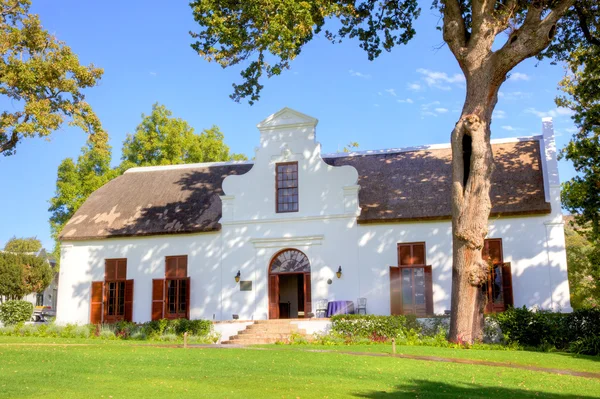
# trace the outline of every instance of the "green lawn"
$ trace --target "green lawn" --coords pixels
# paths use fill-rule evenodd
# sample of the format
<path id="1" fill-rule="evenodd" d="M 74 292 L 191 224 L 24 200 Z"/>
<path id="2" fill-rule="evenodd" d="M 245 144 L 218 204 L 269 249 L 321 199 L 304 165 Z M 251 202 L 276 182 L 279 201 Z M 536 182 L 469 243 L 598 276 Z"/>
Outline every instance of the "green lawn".
<path id="1" fill-rule="evenodd" d="M 397 346 L 397 353 L 401 354 L 421 356 L 430 356 L 448 358 L 468 359 L 515 364 L 529 366 L 580 371 L 596 373 L 600 374 L 600 357 L 580 355 L 559 352 L 551 353 L 525 351 L 456 349 L 419 346 Z M 347 352 L 392 353 L 391 344 L 379 344 L 375 345 L 324 346 L 318 345 L 283 345 L 277 347 L 286 350 L 321 350 Z"/>
<path id="2" fill-rule="evenodd" d="M 436 397 L 491 398 L 591 398 L 600 396 L 600 380 L 515 369 L 413 360 L 388 357 L 371 357 L 332 353 L 307 352 L 305 347 L 272 346 L 267 349 L 186 349 L 148 346 L 116 341 L 45 339 L 0 337 L 0 397 L 15 398 L 35 397 L 56 398 L 172 398 L 189 397 L 232 398 L 337 398 L 348 397 L 371 398 L 395 397 L 420 398 Z M 534 353 L 535 363 L 547 357 L 548 367 L 568 368 L 562 364 L 549 364 L 567 358 L 561 355 Z M 572 369 L 594 371 L 586 367 L 594 360 L 570 358 Z M 430 355 L 433 348 L 412 348 L 414 354 Z M 54 346 L 37 344 L 52 342 L 59 344 Z M 341 347 L 342 350 L 356 350 L 356 347 Z M 86 345 L 68 346 L 64 343 L 78 343 Z M 472 354 L 476 351 L 462 351 Z"/>

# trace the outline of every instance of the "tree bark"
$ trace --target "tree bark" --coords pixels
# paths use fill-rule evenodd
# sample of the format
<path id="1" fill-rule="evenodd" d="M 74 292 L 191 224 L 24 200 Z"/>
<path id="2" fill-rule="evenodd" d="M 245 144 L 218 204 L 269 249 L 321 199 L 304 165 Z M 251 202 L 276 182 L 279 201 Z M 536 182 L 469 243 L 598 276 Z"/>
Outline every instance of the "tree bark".
<path id="1" fill-rule="evenodd" d="M 529 2 L 524 20 L 518 28 L 512 31 L 506 43 L 499 50 L 491 51 L 497 35 L 507 30 L 516 9 L 524 7 L 513 0 L 504 3 L 500 13 L 494 11 L 498 5 L 496 1 L 480 0 L 471 0 L 471 23 L 467 24 L 464 18 L 465 11 L 462 3 L 457 0 L 442 0 L 444 7 L 443 36 L 465 76 L 467 83 L 466 100 L 460 117 L 451 135 L 452 155 L 452 208 L 453 254 L 451 320 L 449 340 L 455 342 L 471 342 L 482 339 L 484 298 L 480 289 L 487 278 L 489 266 L 483 261 L 481 252 L 488 229 L 488 218 L 491 208 L 489 193 L 493 168 L 493 156 L 490 141 L 490 126 L 492 113 L 497 101 L 498 90 L 509 72 L 523 60 L 538 54 L 550 44 L 556 31 L 556 24 L 576 0 L 563 0 L 555 2 L 550 6 L 538 1 Z"/>
<path id="2" fill-rule="evenodd" d="M 453 252 L 451 320 L 449 340 L 453 342 L 466 342 L 470 343 L 482 339 L 484 298 L 481 291 L 481 285 L 486 281 L 490 266 L 482 259 L 482 249 L 488 230 L 488 217 L 491 209 L 490 190 L 493 167 L 493 156 L 490 141 L 490 128 L 492 112 L 497 101 L 498 90 L 503 79 L 496 79 L 491 62 L 485 62 L 473 73 L 467 73 L 467 91 L 465 103 L 460 117 L 451 135 L 452 157 L 452 212 Z"/>

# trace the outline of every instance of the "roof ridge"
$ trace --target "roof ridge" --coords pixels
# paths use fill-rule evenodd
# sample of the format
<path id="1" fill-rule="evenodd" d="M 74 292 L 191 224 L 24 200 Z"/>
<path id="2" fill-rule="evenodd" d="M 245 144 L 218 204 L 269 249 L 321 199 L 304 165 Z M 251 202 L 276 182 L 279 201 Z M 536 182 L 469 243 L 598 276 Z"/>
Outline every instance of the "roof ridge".
<path id="1" fill-rule="evenodd" d="M 321 158 L 325 159 L 361 156 L 391 154 L 416 151 L 445 149 L 451 147 L 450 143 L 445 143 L 441 144 L 436 144 L 416 146 L 374 150 L 355 151 L 346 153 L 342 152 L 321 154 Z M 253 165 L 254 161 L 223 161 L 219 162 L 213 162 L 167 165 L 136 167 L 128 169 L 125 173 L 151 172 L 151 171 L 168 170 L 188 169 L 210 167 L 240 165 Z M 543 135 L 527 136 L 495 139 L 491 140 L 491 144 L 499 144 L 526 141 L 533 141 L 542 139 Z"/>

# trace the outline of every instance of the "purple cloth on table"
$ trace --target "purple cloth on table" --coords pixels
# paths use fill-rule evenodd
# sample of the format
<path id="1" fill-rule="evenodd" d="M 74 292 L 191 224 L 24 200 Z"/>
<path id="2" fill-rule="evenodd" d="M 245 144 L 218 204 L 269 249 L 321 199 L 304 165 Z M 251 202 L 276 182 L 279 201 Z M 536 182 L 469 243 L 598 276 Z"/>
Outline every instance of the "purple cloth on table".
<path id="1" fill-rule="evenodd" d="M 334 315 L 341 314 L 354 314 L 354 301 L 332 301 L 328 302 L 327 311 L 327 317 L 330 317 Z"/>

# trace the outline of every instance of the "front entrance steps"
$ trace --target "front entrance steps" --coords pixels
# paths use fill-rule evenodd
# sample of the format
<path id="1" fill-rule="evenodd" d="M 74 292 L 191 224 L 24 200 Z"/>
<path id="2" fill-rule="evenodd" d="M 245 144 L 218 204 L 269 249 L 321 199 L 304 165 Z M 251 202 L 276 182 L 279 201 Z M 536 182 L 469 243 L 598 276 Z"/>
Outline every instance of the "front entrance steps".
<path id="1" fill-rule="evenodd" d="M 222 344 L 254 345 L 261 344 L 272 344 L 278 342 L 288 342 L 293 334 L 299 334 L 303 336 L 307 336 L 306 331 L 298 328 L 297 324 L 293 324 L 290 322 L 306 319 L 277 319 L 275 320 L 258 320 L 248 326 L 237 334 L 230 337 L 229 340 L 223 341 Z"/>

